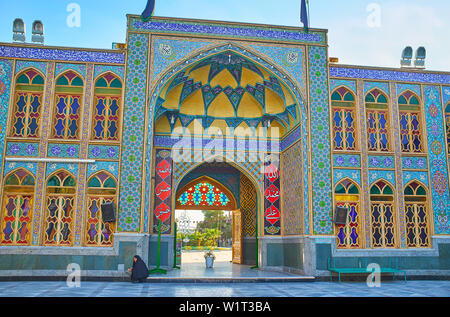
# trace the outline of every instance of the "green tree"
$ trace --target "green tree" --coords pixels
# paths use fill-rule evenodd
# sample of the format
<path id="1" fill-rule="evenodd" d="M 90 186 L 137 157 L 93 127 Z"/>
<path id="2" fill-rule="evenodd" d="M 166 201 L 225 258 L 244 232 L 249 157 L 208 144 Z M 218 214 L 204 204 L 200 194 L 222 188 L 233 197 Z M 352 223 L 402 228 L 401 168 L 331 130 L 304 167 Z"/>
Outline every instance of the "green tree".
<path id="1" fill-rule="evenodd" d="M 216 229 L 222 233 L 217 239 L 220 237 L 225 241 L 232 238 L 232 224 L 230 220 L 224 213 L 223 211 L 208 211 L 204 210 L 206 211 L 202 211 L 204 215 L 204 220 L 197 224 L 197 230 L 203 232 L 204 232 L 208 229 Z"/>

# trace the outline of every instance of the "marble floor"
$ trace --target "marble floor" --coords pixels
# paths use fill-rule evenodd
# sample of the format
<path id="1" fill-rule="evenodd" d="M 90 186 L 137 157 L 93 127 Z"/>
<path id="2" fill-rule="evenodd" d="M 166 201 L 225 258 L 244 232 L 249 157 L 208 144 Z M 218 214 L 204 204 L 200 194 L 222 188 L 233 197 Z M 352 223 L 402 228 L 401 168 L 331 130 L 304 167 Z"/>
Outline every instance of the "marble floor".
<path id="1" fill-rule="evenodd" d="M 364 282 L 345 282 L 341 283 L 331 282 L 310 282 L 258 283 L 149 283 L 141 283 L 135 284 L 127 282 L 92 282 L 82 281 L 79 287 L 70 287 L 64 282 L 44 282 L 31 281 L 27 282 L 0 282 L 0 297 L 129 297 L 218 297 L 222 298 L 245 297 L 342 297 L 450 297 L 450 281 L 394 281 L 382 282 L 380 287 L 369 288 Z"/>

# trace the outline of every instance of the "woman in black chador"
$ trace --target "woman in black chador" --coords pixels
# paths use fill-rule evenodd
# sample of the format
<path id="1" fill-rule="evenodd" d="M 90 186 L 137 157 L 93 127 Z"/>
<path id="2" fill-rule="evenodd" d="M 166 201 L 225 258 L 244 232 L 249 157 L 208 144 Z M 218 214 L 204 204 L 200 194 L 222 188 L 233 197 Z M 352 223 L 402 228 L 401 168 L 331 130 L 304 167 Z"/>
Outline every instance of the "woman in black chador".
<path id="1" fill-rule="evenodd" d="M 149 274 L 149 271 L 147 266 L 140 256 L 136 255 L 133 259 L 133 267 L 128 270 L 131 272 L 131 281 L 134 283 L 138 282 L 141 283 L 145 281 Z"/>

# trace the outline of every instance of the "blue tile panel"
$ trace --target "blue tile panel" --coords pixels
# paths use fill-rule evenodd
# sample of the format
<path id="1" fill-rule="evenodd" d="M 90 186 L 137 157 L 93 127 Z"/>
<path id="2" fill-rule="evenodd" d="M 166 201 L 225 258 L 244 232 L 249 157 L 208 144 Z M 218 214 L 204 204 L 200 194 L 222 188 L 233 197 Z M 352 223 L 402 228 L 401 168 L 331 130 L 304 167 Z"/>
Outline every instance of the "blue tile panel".
<path id="1" fill-rule="evenodd" d="M 288 29 L 279 27 L 261 26 L 243 26 L 245 25 L 236 26 L 225 23 L 214 22 L 186 21 L 179 22 L 179 21 L 157 19 L 144 22 L 138 17 L 129 17 L 129 25 L 131 31 L 145 32 L 158 32 L 170 34 L 179 34 L 202 35 L 225 37 L 230 37 L 240 39 L 260 39 L 317 44 L 325 44 L 326 40 L 325 31 L 311 31 L 307 34 L 302 28 L 292 29 Z"/>
<path id="2" fill-rule="evenodd" d="M 42 48 L 28 47 L 21 47 L 0 45 L 0 57 L 13 58 L 39 59 L 50 60 L 60 60 L 67 61 L 88 62 L 107 63 L 116 64 L 124 64 L 125 60 L 125 55 L 122 53 L 118 53 L 107 51 L 88 51 L 69 49 Z"/>
<path id="3" fill-rule="evenodd" d="M 448 74 L 430 73 L 420 72 L 379 69 L 358 68 L 346 67 L 330 67 L 330 77 L 350 78 L 361 79 L 387 80 L 392 81 L 397 81 L 412 82 L 423 83 L 446 84 L 450 84 L 450 75 Z"/>

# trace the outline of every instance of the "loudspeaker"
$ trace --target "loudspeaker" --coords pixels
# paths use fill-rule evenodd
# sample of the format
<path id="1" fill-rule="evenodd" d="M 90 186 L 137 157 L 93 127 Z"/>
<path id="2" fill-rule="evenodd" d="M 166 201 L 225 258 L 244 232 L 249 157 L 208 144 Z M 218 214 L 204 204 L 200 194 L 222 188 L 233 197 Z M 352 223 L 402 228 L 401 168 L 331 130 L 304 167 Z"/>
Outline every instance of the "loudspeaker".
<path id="1" fill-rule="evenodd" d="M 116 221 L 115 216 L 115 206 L 113 202 L 108 202 L 101 205 L 102 218 L 103 222 L 114 222 Z"/>
<path id="2" fill-rule="evenodd" d="M 348 209 L 343 207 L 337 207 L 335 208 L 334 219 L 334 223 L 338 225 L 346 224 L 347 223 L 348 213 Z"/>

